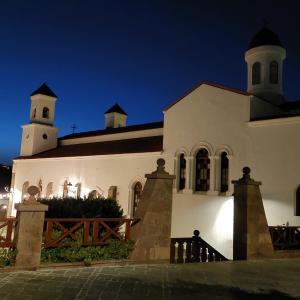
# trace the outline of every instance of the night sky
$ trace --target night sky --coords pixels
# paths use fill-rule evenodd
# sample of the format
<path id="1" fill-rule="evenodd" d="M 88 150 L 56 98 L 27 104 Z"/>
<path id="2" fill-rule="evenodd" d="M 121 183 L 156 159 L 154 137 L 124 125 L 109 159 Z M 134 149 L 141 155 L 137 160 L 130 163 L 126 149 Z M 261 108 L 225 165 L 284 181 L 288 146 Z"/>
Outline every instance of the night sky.
<path id="1" fill-rule="evenodd" d="M 71 124 L 76 123 L 77 132 L 100 129 L 104 127 L 104 112 L 117 101 L 127 113 L 129 125 L 163 120 L 162 109 L 203 79 L 246 90 L 246 65 L 244 61 L 244 53 L 252 36 L 262 27 L 262 19 L 267 18 L 270 28 L 278 34 L 287 51 L 287 57 L 284 68 L 284 90 L 287 97 L 292 100 L 300 99 L 298 88 L 300 81 L 300 22 L 298 1 L 244 1 L 207 1 L 173 0 L 99 1 L 54 1 L 15 1 L 0 1 L 0 34 L 1 38 L 0 57 L 0 96 L 2 109 L 0 127 L 1 144 L 0 149 L 0 163 L 11 163 L 11 158 L 18 156 L 21 138 L 21 125 L 29 122 L 30 94 L 44 82 L 59 96 L 56 107 L 55 124 L 59 129 L 59 136 L 72 133 Z"/>

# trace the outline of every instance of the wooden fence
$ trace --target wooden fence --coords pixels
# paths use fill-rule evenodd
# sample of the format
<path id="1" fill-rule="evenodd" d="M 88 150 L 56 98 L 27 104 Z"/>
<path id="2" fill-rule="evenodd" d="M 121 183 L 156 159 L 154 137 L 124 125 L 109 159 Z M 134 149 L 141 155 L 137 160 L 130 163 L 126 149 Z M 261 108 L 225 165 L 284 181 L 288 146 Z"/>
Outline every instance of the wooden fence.
<path id="1" fill-rule="evenodd" d="M 15 247 L 15 243 L 13 240 L 13 235 L 16 223 L 16 218 L 5 218 L 0 220 L 0 248 L 8 248 Z"/>
<path id="2" fill-rule="evenodd" d="M 107 243 L 110 237 L 112 237 L 118 240 L 130 240 L 130 229 L 131 219 L 117 218 L 67 218 L 62 218 L 58 219 L 45 219 L 46 226 L 44 248 L 69 246 L 73 242 L 78 242 L 85 246 L 98 245 L 102 245 Z M 124 225 L 125 227 L 125 232 L 123 236 L 120 232 L 120 228 Z"/>
<path id="3" fill-rule="evenodd" d="M 199 236 L 200 232 L 195 229 L 193 237 L 185 238 L 171 238 L 170 257 L 170 263 L 186 263 L 203 262 L 201 263 L 207 262 L 224 261 L 229 260 L 220 253 L 206 242 Z"/>

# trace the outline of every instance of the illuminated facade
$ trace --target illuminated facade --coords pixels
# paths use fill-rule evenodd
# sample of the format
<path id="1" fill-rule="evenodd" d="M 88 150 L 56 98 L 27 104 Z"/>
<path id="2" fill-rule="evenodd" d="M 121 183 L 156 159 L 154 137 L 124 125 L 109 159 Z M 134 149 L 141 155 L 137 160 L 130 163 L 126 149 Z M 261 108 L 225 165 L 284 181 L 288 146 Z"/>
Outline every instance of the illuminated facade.
<path id="1" fill-rule="evenodd" d="M 190 236 L 194 229 L 199 229 L 203 238 L 227 257 L 232 257 L 233 204 L 231 180 L 241 177 L 241 169 L 248 165 L 252 170 L 252 176 L 263 183 L 261 189 L 266 213 L 269 225 L 277 225 L 281 224 L 300 225 L 299 209 L 300 205 L 300 161 L 299 156 L 300 142 L 298 138 L 300 130 L 300 102 L 287 102 L 282 92 L 282 76 L 285 51 L 277 35 L 265 27 L 254 36 L 245 55 L 248 68 L 248 88 L 246 92 L 210 83 L 202 83 L 164 110 L 164 122 L 126 126 L 127 115 L 120 106 L 115 105 L 105 113 L 106 126 L 103 130 L 73 134 L 57 139 L 57 130 L 54 126 L 54 113 L 56 96 L 47 86 L 43 86 L 31 95 L 30 124 L 24 125 L 20 157 L 14 160 L 13 172 L 15 176 L 13 187 L 13 200 L 10 206 L 10 213 L 14 214 L 13 205 L 26 197 L 27 186 L 34 184 L 41 188 L 41 197 L 62 196 L 107 196 L 115 197 L 123 207 L 125 214 L 132 217 L 137 206 L 141 190 L 145 182 L 144 175 L 155 170 L 157 158 L 166 159 L 166 170 L 177 177 L 174 183 L 172 217 L 172 237 Z"/>

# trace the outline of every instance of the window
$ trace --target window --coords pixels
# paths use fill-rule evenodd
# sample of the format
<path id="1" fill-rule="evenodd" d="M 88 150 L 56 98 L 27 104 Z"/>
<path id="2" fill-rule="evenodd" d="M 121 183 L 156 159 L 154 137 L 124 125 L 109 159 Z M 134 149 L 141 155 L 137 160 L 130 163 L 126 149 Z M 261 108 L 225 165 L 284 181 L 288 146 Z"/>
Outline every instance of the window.
<path id="1" fill-rule="evenodd" d="M 300 216 L 300 186 L 299 186 L 296 192 L 296 216 Z"/>
<path id="2" fill-rule="evenodd" d="M 49 182 L 46 188 L 46 198 L 50 198 L 53 194 L 53 182 Z"/>
<path id="3" fill-rule="evenodd" d="M 49 119 L 49 110 L 46 106 L 45 108 L 44 106 L 43 111 L 42 117 L 48 119 Z"/>
<path id="4" fill-rule="evenodd" d="M 29 182 L 28 181 L 24 182 L 24 183 L 22 187 L 22 189 L 21 202 L 23 202 L 29 195 L 27 191 L 29 186 Z"/>
<path id="5" fill-rule="evenodd" d="M 136 182 L 133 188 L 133 205 L 132 216 L 134 217 L 136 213 L 137 207 L 141 197 L 142 191 L 142 184 L 140 182 Z"/>
<path id="6" fill-rule="evenodd" d="M 43 134 L 42 138 L 43 136 L 43 139 L 47 140 L 48 136 L 47 138 L 47 134 Z"/>
<path id="7" fill-rule="evenodd" d="M 278 82 L 278 63 L 276 61 L 272 61 L 270 64 L 270 72 L 269 77 L 270 83 L 275 84 L 279 83 Z"/>
<path id="8" fill-rule="evenodd" d="M 220 192 L 227 192 L 228 190 L 228 176 L 229 164 L 229 160 L 226 152 L 222 152 L 221 155 L 221 172 L 220 177 L 221 175 L 220 182 Z"/>
<path id="9" fill-rule="evenodd" d="M 34 108 L 33 111 L 32 115 L 32 119 L 35 119 L 36 115 L 36 108 Z"/>
<path id="10" fill-rule="evenodd" d="M 185 188 L 186 178 L 186 159 L 184 158 L 184 154 L 180 154 L 179 161 L 179 190 L 183 190 Z"/>
<path id="11" fill-rule="evenodd" d="M 261 82 L 261 64 L 259 62 L 255 62 L 252 67 L 252 83 L 253 85 L 260 84 Z"/>
<path id="12" fill-rule="evenodd" d="M 69 181 L 65 180 L 63 186 L 63 198 L 68 197 L 68 182 Z"/>
<path id="13" fill-rule="evenodd" d="M 195 186 L 195 190 L 198 191 L 208 191 L 209 189 L 210 175 L 210 160 L 208 156 L 208 151 L 203 148 L 198 151 L 198 152 L 196 156 L 196 167 Z"/>
<path id="14" fill-rule="evenodd" d="M 97 190 L 93 190 L 88 194 L 88 198 L 91 199 L 95 199 L 100 198 L 101 195 L 100 194 Z"/>
<path id="15" fill-rule="evenodd" d="M 117 199 L 117 186 L 110 186 L 108 190 L 108 198 L 115 199 Z"/>
<path id="16" fill-rule="evenodd" d="M 77 183 L 75 186 L 77 191 L 76 192 L 76 197 L 79 198 L 81 197 L 81 183 Z"/>

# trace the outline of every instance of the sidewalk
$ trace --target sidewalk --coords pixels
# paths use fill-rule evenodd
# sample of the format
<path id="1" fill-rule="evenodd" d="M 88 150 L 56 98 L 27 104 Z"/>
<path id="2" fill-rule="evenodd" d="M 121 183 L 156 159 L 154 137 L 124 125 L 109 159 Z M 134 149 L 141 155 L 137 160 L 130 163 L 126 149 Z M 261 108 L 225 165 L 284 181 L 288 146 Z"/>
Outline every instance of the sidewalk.
<path id="1" fill-rule="evenodd" d="M 24 271 L 9 273 L 0 273 L 0 300 L 31 299 L 51 300 L 86 299 L 125 299 L 132 299 L 136 300 L 143 299 L 220 299 L 266 300 L 289 299 L 300 299 L 300 258 L 292 260 L 274 260 L 243 262 L 226 262 L 199 264 L 173 265 L 166 264 L 152 265 L 107 266 L 64 269 L 43 269 L 34 272 Z"/>

